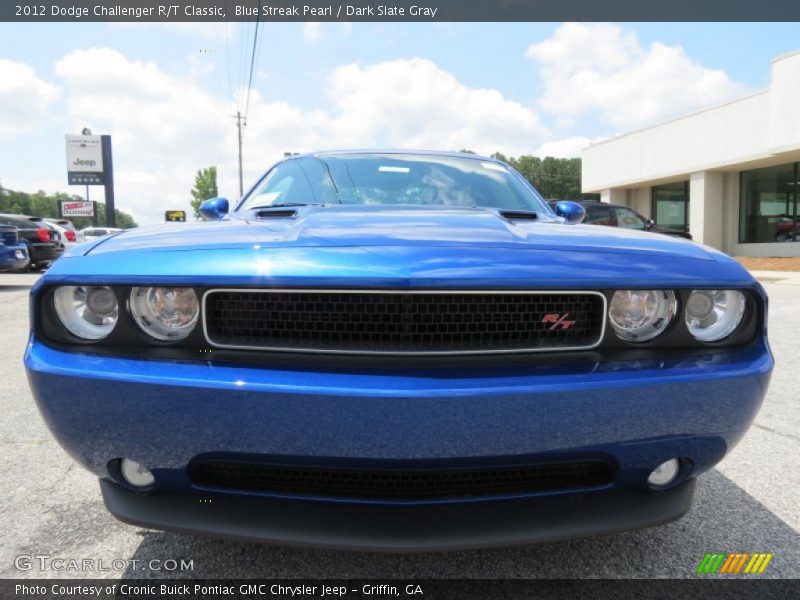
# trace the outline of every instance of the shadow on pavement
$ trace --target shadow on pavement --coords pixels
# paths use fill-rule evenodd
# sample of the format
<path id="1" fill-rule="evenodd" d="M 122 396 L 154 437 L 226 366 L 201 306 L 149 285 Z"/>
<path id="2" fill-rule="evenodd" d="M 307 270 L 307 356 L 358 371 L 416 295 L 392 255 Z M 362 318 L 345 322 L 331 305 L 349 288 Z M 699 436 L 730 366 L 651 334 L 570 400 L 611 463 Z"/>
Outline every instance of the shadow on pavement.
<path id="1" fill-rule="evenodd" d="M 132 557 L 143 564 L 152 559 L 192 559 L 194 568 L 192 572 L 126 571 L 122 578 L 160 577 L 239 578 L 619 578 L 697 577 L 694 571 L 706 552 L 773 552 L 775 556 L 763 577 L 800 577 L 800 535 L 763 505 L 715 469 L 700 477 L 693 507 L 683 519 L 665 526 L 587 539 L 530 546 L 425 554 L 389 554 L 278 547 L 218 540 L 174 533 L 141 531 L 141 543 Z"/>

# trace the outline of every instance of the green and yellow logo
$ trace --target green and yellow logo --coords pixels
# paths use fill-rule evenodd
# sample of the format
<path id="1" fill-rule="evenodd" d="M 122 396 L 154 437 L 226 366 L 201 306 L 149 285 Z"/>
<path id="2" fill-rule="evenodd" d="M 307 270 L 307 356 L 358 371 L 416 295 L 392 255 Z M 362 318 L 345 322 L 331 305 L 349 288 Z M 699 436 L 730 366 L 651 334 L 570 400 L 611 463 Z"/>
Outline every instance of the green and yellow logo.
<path id="1" fill-rule="evenodd" d="M 721 553 L 706 553 L 704 557 L 697 568 L 696 573 L 701 574 L 763 574 L 773 557 L 773 553 L 735 553 L 731 554 Z"/>

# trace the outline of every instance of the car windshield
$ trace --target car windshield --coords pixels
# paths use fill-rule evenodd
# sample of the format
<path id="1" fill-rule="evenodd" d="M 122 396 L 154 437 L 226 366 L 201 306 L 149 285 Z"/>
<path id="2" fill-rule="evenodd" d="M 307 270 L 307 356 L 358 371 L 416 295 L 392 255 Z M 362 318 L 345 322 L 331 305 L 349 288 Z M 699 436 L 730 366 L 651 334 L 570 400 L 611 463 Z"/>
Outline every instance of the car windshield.
<path id="1" fill-rule="evenodd" d="M 395 205 L 420 205 L 466 207 L 482 207 L 540 212 L 549 212 L 545 202 L 537 192 L 518 175 L 502 164 L 485 159 L 440 155 L 387 154 L 367 154 L 308 156 L 288 160 L 276 165 L 241 203 L 239 210 L 298 204 Z"/>

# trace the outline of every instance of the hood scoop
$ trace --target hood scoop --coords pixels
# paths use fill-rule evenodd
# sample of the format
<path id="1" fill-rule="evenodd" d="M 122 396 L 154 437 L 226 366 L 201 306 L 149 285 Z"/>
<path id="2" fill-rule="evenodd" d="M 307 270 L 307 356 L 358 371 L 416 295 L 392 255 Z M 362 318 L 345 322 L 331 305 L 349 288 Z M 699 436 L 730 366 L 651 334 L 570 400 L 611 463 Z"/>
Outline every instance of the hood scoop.
<path id="1" fill-rule="evenodd" d="M 513 211 L 505 210 L 503 211 L 499 211 L 499 214 L 504 218 L 511 221 L 516 220 L 538 220 L 538 215 L 536 212 L 528 211 Z"/>
<path id="2" fill-rule="evenodd" d="M 279 209 L 275 210 L 261 210 L 256 213 L 257 218 L 261 219 L 282 218 L 292 218 L 297 215 L 297 211 L 288 209 Z"/>

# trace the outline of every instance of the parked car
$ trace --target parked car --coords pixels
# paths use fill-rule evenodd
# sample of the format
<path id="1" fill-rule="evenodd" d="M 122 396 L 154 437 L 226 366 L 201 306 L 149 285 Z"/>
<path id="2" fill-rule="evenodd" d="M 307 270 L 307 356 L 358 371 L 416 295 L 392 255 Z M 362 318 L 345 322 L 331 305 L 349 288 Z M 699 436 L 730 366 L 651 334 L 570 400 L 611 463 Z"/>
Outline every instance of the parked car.
<path id="1" fill-rule="evenodd" d="M 774 226 L 775 230 L 775 242 L 796 242 L 800 228 L 800 219 L 787 215 L 776 215 L 778 216 L 768 217 L 768 222 Z"/>
<path id="2" fill-rule="evenodd" d="M 47 268 L 53 262 L 62 256 L 65 248 L 60 239 L 59 233 L 46 223 L 32 221 L 28 216 L 18 215 L 0 214 L 0 225 L 10 225 L 18 228 L 20 238 L 26 246 L 30 260 L 29 268 L 34 270 Z"/>
<path id="3" fill-rule="evenodd" d="M 77 244 L 77 236 L 74 230 L 71 230 L 58 223 L 54 219 L 39 217 L 28 217 L 30 221 L 35 223 L 40 226 L 52 229 L 57 232 L 59 241 L 65 246 L 65 249 Z"/>
<path id="4" fill-rule="evenodd" d="M 586 209 L 586 217 L 584 222 L 588 224 L 602 225 L 654 232 L 692 240 L 691 233 L 679 230 L 657 226 L 653 220 L 646 218 L 629 207 L 593 201 L 580 200 L 576 202 L 580 204 Z M 549 205 L 553 206 L 559 201 L 551 200 Z"/>
<path id="5" fill-rule="evenodd" d="M 72 221 L 65 219 L 56 219 L 46 218 L 45 221 L 57 227 L 62 236 L 63 240 L 67 244 L 69 245 L 86 242 L 83 232 L 78 230 L 77 230 Z"/>
<path id="6" fill-rule="evenodd" d="M 115 233 L 122 231 L 123 230 L 119 228 L 103 227 L 89 227 L 81 230 L 81 232 L 85 240 L 89 241 Z"/>
<path id="7" fill-rule="evenodd" d="M 19 270 L 26 268 L 29 263 L 29 258 L 26 245 L 19 238 L 19 231 L 17 227 L 6 225 L 0 225 L 0 271 Z"/>
<path id="8" fill-rule="evenodd" d="M 97 476 L 107 508 L 120 519 L 140 526 L 270 542 L 385 550 L 429 550 L 552 540 L 661 524 L 680 518 L 690 506 L 697 477 L 717 464 L 745 434 L 764 399 L 774 362 L 766 338 L 766 294 L 744 267 L 717 250 L 646 232 L 582 225 L 583 206 L 561 201 L 554 212 L 526 180 L 502 161 L 468 154 L 354 150 L 291 156 L 272 167 L 231 211 L 224 197 L 200 205 L 205 222 L 145 227 L 121 233 L 53 266 L 31 291 L 32 333 L 24 358 L 33 395 L 54 436 L 73 458 Z M 64 402 L 64 389 L 82 390 Z"/>

